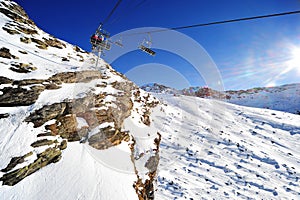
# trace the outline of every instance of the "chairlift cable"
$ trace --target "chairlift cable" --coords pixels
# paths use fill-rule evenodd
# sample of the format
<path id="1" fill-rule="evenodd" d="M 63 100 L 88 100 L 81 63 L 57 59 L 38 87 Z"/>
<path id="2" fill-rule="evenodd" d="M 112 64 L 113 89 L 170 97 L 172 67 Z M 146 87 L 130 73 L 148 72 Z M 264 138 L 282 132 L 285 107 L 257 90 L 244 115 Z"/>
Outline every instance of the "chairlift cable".
<path id="1" fill-rule="evenodd" d="M 140 35 L 140 34 L 155 33 L 162 32 L 174 30 L 179 30 L 193 28 L 207 26 L 216 25 L 221 24 L 238 22 L 243 21 L 248 21 L 258 19 L 276 17 L 283 16 L 287 15 L 300 14 L 300 10 L 296 10 L 298 11 L 294 11 L 279 13 L 264 15 L 250 17 L 240 18 L 228 20 L 218 21 L 206 23 L 198 24 L 183 26 L 176 27 L 170 28 L 160 29 L 144 32 L 140 32 L 128 34 L 124 34 L 123 36 Z"/>
<path id="2" fill-rule="evenodd" d="M 102 23 L 103 24 L 105 24 L 110 18 L 121 2 L 123 0 L 118 0 L 118 1 L 115 5 L 114 7 L 109 14 Z"/>
<path id="3" fill-rule="evenodd" d="M 257 16 L 241 18 L 234 19 L 221 21 L 211 22 L 210 23 L 198 24 L 186 26 L 177 27 L 173 28 L 170 29 L 174 30 L 178 30 L 182 29 L 198 27 L 205 26 L 221 24 L 236 22 L 243 21 L 247 21 L 257 19 L 267 18 L 281 16 L 295 14 L 299 14 L 300 12 L 300 10 L 296 11 L 288 12 L 272 14 Z"/>
<path id="4" fill-rule="evenodd" d="M 142 0 L 142 1 L 138 3 L 135 5 L 132 4 L 134 3 L 129 4 L 125 9 L 126 10 L 125 13 L 122 14 L 113 20 L 113 21 L 106 25 L 116 24 L 114 23 L 116 23 L 122 19 L 123 19 L 129 15 L 133 13 L 133 11 L 137 10 L 140 6 L 144 4 L 147 0 Z M 132 2 L 134 2 L 133 0 Z"/>

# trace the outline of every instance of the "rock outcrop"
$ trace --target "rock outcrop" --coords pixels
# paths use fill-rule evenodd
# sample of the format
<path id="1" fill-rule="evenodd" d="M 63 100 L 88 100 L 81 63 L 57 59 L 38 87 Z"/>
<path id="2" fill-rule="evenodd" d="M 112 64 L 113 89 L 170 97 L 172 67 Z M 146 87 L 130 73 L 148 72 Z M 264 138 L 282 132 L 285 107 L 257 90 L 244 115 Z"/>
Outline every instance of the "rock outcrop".
<path id="1" fill-rule="evenodd" d="M 3 181 L 3 185 L 13 186 L 22 180 L 26 177 L 30 175 L 49 164 L 52 163 L 58 162 L 61 158 L 61 151 L 58 147 L 50 148 L 47 149 L 43 152 L 37 155 L 37 159 L 32 163 L 27 166 L 7 173 L 3 175 L 0 179 L 0 181 Z"/>
<path id="2" fill-rule="evenodd" d="M 123 143 L 128 144 L 128 151 L 131 147 L 133 154 L 137 154 L 139 148 L 144 148 L 141 144 L 129 146 L 134 138 L 134 133 L 130 132 L 131 127 L 126 127 L 126 120 L 136 117 L 134 122 L 143 126 L 151 126 L 151 109 L 159 103 L 148 94 L 141 94 L 141 90 L 124 76 L 114 70 L 102 60 L 98 62 L 102 66 L 95 66 L 96 57 L 78 47 L 66 43 L 40 30 L 19 5 L 9 0 L 2 0 L 0 6 L 0 15 L 5 18 L 5 24 L 0 31 L 3 35 L 16 39 L 0 49 L 0 64 L 8 75 L 4 73 L 0 75 L 0 107 L 15 107 L 0 114 L 0 122 L 7 123 L 7 128 L 19 124 L 14 130 L 18 131 L 22 127 L 20 134 L 24 134 L 24 142 L 20 135 L 20 141 L 27 143 L 26 152 L 12 151 L 12 146 L 5 150 L 13 155 L 2 170 L 1 184 L 12 186 L 44 167 L 57 162 L 64 156 L 64 152 L 70 142 L 80 145 L 84 143 L 98 150 L 105 150 Z M 137 173 L 136 183 L 130 183 L 130 188 L 133 184 L 139 199 L 154 199 L 154 185 L 159 157 L 158 150 L 160 145 L 153 140 L 155 148 L 145 147 L 146 155 L 152 154 L 144 165 L 147 170 L 146 180 Z M 139 161 L 134 155 L 131 160 L 133 165 Z M 12 130 L 9 134 L 16 134 Z M 27 134 L 34 134 L 27 138 Z"/>
<path id="3" fill-rule="evenodd" d="M 9 49 L 4 47 L 3 46 L 0 50 L 0 57 L 7 58 L 8 59 L 12 59 L 10 58 L 16 59 L 17 57 L 11 54 Z"/>
<path id="4" fill-rule="evenodd" d="M 4 107 L 23 106 L 27 106 L 33 104 L 38 99 L 39 95 L 42 91 L 40 88 L 31 88 L 30 90 L 23 88 L 19 87 L 15 88 L 11 87 L 6 87 L 4 88 L 0 90 L 0 91 L 4 94 L 0 95 L 0 107 Z"/>

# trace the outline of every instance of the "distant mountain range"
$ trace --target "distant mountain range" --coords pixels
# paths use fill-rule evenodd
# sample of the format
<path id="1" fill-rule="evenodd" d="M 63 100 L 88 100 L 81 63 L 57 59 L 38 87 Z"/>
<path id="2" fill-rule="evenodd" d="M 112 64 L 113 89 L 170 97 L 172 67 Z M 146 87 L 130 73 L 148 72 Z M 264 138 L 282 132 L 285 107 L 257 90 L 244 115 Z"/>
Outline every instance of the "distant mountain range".
<path id="1" fill-rule="evenodd" d="M 180 90 L 175 89 L 167 86 L 155 83 L 151 83 L 142 86 L 141 88 L 147 92 L 178 95 L 194 96 L 204 98 L 220 99 L 225 101 L 239 105 L 248 106 L 252 107 L 265 108 L 299 114 L 300 112 L 300 83 L 290 84 L 280 86 L 272 87 L 258 87 L 250 89 L 244 90 L 239 90 L 217 91 L 207 87 L 191 87 Z"/>

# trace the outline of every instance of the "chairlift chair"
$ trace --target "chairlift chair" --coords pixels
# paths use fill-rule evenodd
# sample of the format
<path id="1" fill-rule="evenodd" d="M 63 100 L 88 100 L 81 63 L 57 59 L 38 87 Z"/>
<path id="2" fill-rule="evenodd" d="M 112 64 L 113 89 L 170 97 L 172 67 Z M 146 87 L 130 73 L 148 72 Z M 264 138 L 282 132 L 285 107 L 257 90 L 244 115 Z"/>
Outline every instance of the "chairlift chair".
<path id="1" fill-rule="evenodd" d="M 114 42 L 114 44 L 120 47 L 124 47 L 122 40 L 122 37 L 120 37 L 120 39 Z"/>
<path id="2" fill-rule="evenodd" d="M 96 32 L 96 33 L 91 36 L 90 41 L 92 45 L 92 49 L 105 50 L 110 50 L 111 46 L 108 39 L 110 36 L 110 34 L 106 31 L 102 29 L 102 25 L 100 25 Z"/>
<path id="3" fill-rule="evenodd" d="M 144 39 L 143 41 L 138 48 L 144 52 L 152 56 L 155 56 L 156 52 L 151 49 L 152 41 L 150 34 L 151 33 L 147 33 L 149 34 L 149 39 Z"/>

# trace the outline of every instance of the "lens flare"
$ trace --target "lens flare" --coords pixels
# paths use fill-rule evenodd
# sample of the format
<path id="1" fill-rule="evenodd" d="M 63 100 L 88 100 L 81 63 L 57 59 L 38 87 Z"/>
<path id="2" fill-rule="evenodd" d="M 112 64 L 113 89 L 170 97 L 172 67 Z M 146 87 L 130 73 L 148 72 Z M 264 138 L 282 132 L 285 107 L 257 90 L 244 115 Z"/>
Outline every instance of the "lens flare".
<path id="1" fill-rule="evenodd" d="M 290 55 L 291 53 L 291 58 L 288 62 L 288 66 L 293 69 L 296 70 L 299 75 L 300 75 L 300 47 L 293 46 L 292 48 L 291 46 Z"/>

